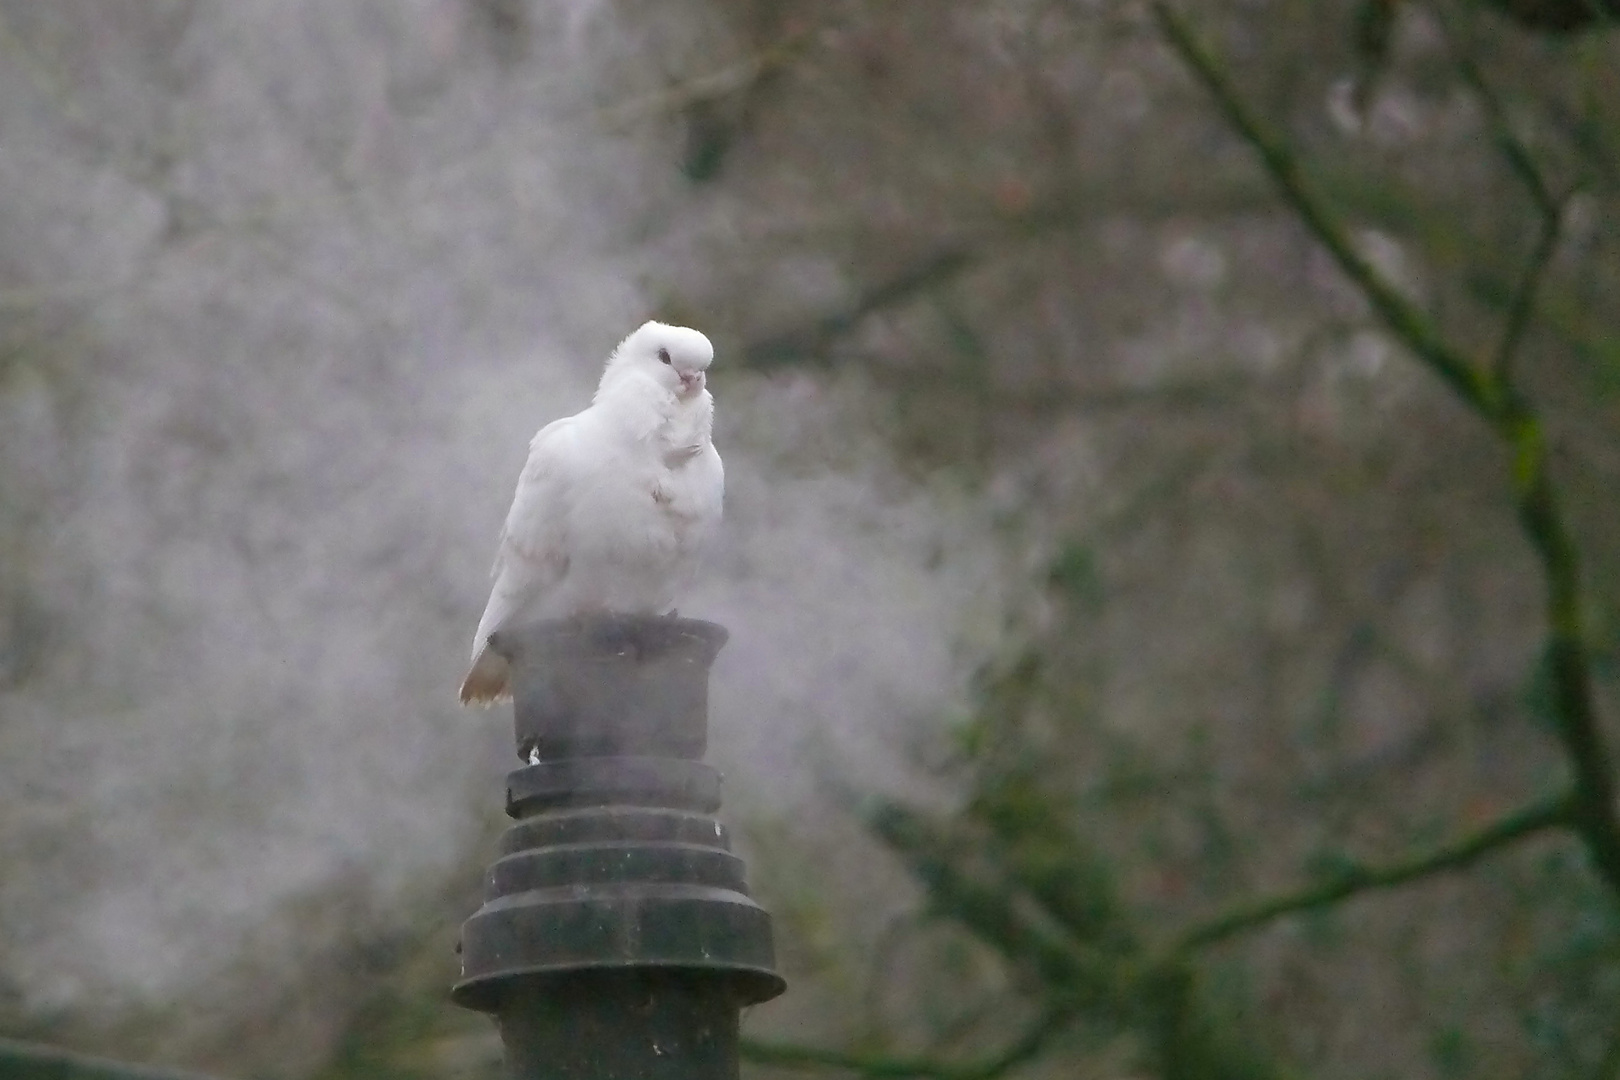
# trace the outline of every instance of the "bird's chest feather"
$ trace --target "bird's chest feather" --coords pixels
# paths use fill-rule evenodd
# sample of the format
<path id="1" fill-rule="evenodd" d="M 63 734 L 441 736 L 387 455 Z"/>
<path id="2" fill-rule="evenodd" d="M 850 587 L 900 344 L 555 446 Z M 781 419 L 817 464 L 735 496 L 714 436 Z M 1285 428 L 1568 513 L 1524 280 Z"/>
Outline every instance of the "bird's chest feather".
<path id="1" fill-rule="evenodd" d="M 590 547 L 626 552 L 681 546 L 706 514 L 705 501 L 701 496 L 701 479 L 685 461 L 672 469 L 659 460 L 642 460 L 631 466 L 604 470 L 588 484 L 573 507 L 572 530 Z"/>
<path id="2" fill-rule="evenodd" d="M 698 491 L 699 482 L 692 469 L 684 463 L 674 468 L 666 468 L 651 478 L 646 487 L 647 493 L 656 511 L 676 530 L 684 530 L 697 523 L 703 517 L 704 505 Z"/>

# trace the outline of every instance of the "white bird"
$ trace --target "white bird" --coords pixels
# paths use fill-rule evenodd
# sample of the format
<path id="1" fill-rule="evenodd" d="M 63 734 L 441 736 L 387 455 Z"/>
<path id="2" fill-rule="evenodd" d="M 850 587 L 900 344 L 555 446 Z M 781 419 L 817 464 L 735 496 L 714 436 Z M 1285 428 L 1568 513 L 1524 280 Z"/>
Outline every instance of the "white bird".
<path id="1" fill-rule="evenodd" d="M 656 614 L 669 611 L 722 517 L 723 463 L 712 442 L 713 399 L 705 387 L 705 373 L 714 356 L 710 340 L 697 330 L 648 321 L 622 341 L 609 358 L 590 407 L 547 425 L 534 437 L 497 547 L 491 595 L 474 638 L 472 665 L 460 688 L 460 702 L 489 705 L 510 695 L 507 661 L 488 646 L 491 634 L 521 622 L 603 611 Z"/>

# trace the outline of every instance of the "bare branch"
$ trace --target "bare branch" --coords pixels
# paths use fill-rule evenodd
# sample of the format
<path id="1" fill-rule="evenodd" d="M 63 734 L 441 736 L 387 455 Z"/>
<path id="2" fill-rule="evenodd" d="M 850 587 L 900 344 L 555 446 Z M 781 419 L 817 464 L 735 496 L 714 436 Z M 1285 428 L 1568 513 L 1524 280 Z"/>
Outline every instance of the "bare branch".
<path id="1" fill-rule="evenodd" d="M 1620 895 L 1620 827 L 1615 818 L 1615 786 L 1609 750 L 1599 728 L 1594 698 L 1575 546 L 1561 514 L 1547 469 L 1545 444 L 1539 424 L 1527 416 L 1514 446 L 1520 493 L 1519 517 L 1541 561 L 1547 581 L 1547 613 L 1549 628 L 1545 659 L 1551 680 L 1558 733 L 1574 774 L 1576 790 L 1572 826 L 1581 834 L 1597 873 Z"/>
<path id="2" fill-rule="evenodd" d="M 1586 637 L 1578 555 L 1551 473 L 1544 429 L 1525 398 L 1493 369 L 1479 370 L 1437 332 L 1431 321 L 1396 292 L 1350 245 L 1344 226 L 1309 186 L 1285 141 L 1266 128 L 1239 95 L 1218 63 L 1165 0 L 1155 0 L 1152 7 L 1167 41 L 1209 91 L 1231 126 L 1257 153 L 1289 205 L 1356 284 L 1393 333 L 1425 364 L 1438 374 L 1502 439 L 1511 457 L 1511 480 L 1521 526 L 1544 568 L 1549 639 L 1546 650 L 1560 740 L 1575 778 L 1567 823 L 1581 836 L 1595 870 L 1620 898 L 1620 824 L 1615 811 L 1616 790 L 1610 755 L 1598 723 Z"/>
<path id="3" fill-rule="evenodd" d="M 848 307 L 825 316 L 807 326 L 761 340 L 746 346 L 743 351 L 743 364 L 758 368 L 771 368 L 795 362 L 820 359 L 819 354 L 838 337 L 851 330 L 870 314 L 901 304 L 961 275 L 978 261 L 978 257 L 966 248 L 950 246 L 929 255 L 868 290 Z"/>
<path id="4" fill-rule="evenodd" d="M 873 833 L 908 861 L 911 871 L 926 888 L 933 909 L 960 923 L 1003 954 L 1011 963 L 1032 966 L 1039 979 L 1075 1006 L 1106 1012 L 1116 1011 L 1127 992 L 1133 974 L 1121 960 L 1076 940 L 1054 919 L 1027 903 L 1025 898 L 1005 881 L 972 872 L 962 864 L 960 848 L 922 816 L 901 804 L 885 800 L 873 800 L 863 816 Z"/>
<path id="5" fill-rule="evenodd" d="M 1493 419 L 1501 406 L 1493 383 L 1445 340 L 1429 318 L 1395 289 L 1355 248 L 1345 228 L 1308 183 L 1291 149 L 1260 122 L 1232 85 L 1212 54 L 1201 44 L 1183 18 L 1162 0 L 1151 5 L 1167 42 L 1209 92 L 1229 124 L 1253 148 L 1291 207 L 1399 339 L 1483 418 Z"/>
<path id="6" fill-rule="evenodd" d="M 1535 307 L 1535 296 L 1547 268 L 1558 247 L 1569 193 L 1556 194 L 1526 143 L 1514 129 L 1501 98 L 1490 85 L 1470 51 L 1461 44 L 1455 26 L 1446 25 L 1454 65 L 1462 79 L 1482 105 L 1492 137 L 1507 164 L 1526 189 L 1540 217 L 1536 243 L 1516 285 L 1501 340 L 1494 355 L 1492 369 L 1498 382 L 1505 386 L 1511 381 L 1513 360 Z"/>
<path id="7" fill-rule="evenodd" d="M 780 40 L 759 52 L 724 67 L 693 77 L 662 90 L 610 105 L 598 111 L 595 118 L 605 126 L 613 129 L 649 117 L 672 114 L 701 103 L 717 100 L 751 87 L 792 61 L 811 42 L 818 27 L 805 26 L 795 29 Z"/>
<path id="8" fill-rule="evenodd" d="M 1490 86 L 1470 53 L 1457 44 L 1454 33 L 1450 35 L 1453 62 L 1462 78 L 1480 101 L 1494 140 L 1514 173 L 1525 186 L 1544 221 L 1556 220 L 1561 215 L 1563 200 L 1556 196 L 1528 147 L 1513 128 L 1501 99 Z"/>
<path id="9" fill-rule="evenodd" d="M 1320 909 L 1367 891 L 1389 889 L 1439 874 L 1465 869 L 1487 854 L 1549 829 L 1570 825 L 1573 812 L 1573 798 L 1568 795 L 1520 808 L 1483 828 L 1422 855 L 1383 868 L 1353 865 L 1336 874 L 1331 881 L 1277 897 L 1246 903 L 1182 934 L 1171 951 L 1175 954 L 1199 949 L 1264 926 L 1281 917 Z"/>
<path id="10" fill-rule="evenodd" d="M 86 1055 L 51 1045 L 0 1038 L 0 1076 L 32 1077 L 50 1077 L 56 1080 L 212 1080 L 201 1074 L 131 1063 Z"/>
<path id="11" fill-rule="evenodd" d="M 1534 311 L 1537 291 L 1559 243 L 1563 218 L 1563 199 L 1550 215 L 1544 218 L 1536 244 L 1515 287 L 1502 335 L 1493 358 L 1492 369 L 1495 379 L 1504 386 L 1512 382 L 1513 364 L 1520 343 Z"/>
<path id="12" fill-rule="evenodd" d="M 902 1080 L 907 1077 L 928 1080 L 995 1080 L 1039 1055 L 1049 1041 L 1065 1027 L 1072 1017 L 1067 1009 L 1055 1006 L 1045 1011 L 1023 1036 L 1000 1053 L 979 1062 L 955 1063 L 924 1057 L 900 1057 L 832 1051 L 814 1047 L 744 1039 L 741 1044 L 742 1057 L 754 1063 L 801 1070 L 833 1070 L 849 1072 L 876 1080 Z"/>
<path id="13" fill-rule="evenodd" d="M 744 364 L 765 369 L 795 363 L 824 364 L 824 349 L 859 326 L 869 316 L 909 303 L 945 286 L 970 271 L 993 262 L 1019 243 L 1049 239 L 1056 231 L 1083 227 L 1098 218 L 1098 201 L 1085 191 L 1014 214 L 987 212 L 963 215 L 961 223 L 974 230 L 972 237 L 945 244 L 867 288 L 844 305 L 805 324 L 758 339 L 742 348 Z M 1135 192 L 1128 202 L 1113 201 L 1112 206 L 1152 217 L 1185 216 L 1190 206 L 1187 198 L 1149 190 Z M 1263 203 L 1244 187 L 1204 194 L 1196 207 L 1210 213 L 1250 212 Z"/>

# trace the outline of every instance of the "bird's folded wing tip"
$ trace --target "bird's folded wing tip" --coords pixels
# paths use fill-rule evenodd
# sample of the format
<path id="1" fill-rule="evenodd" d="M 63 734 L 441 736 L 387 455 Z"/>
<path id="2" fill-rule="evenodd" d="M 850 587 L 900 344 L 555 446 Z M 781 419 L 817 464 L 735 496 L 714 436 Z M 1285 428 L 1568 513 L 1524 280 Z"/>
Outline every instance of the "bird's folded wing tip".
<path id="1" fill-rule="evenodd" d="M 475 706 L 490 707 L 511 697 L 507 665 L 492 653 L 485 652 L 474 665 L 461 685 L 458 697 L 462 706 Z"/>
<path id="2" fill-rule="evenodd" d="M 470 691 L 464 684 L 458 696 L 459 705 L 469 708 L 489 708 L 506 701 L 511 701 L 511 695 L 509 691 L 503 690 L 493 692 L 475 688 Z"/>

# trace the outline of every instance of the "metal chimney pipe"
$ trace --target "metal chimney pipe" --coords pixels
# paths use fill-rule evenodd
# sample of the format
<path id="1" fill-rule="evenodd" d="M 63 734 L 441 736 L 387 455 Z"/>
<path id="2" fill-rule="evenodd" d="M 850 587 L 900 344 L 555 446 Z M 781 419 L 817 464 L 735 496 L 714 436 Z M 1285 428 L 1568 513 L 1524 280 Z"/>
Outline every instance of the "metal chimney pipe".
<path id="1" fill-rule="evenodd" d="M 747 895 L 742 861 L 730 852 L 726 831 L 713 816 L 720 806 L 720 775 L 706 763 L 708 670 L 729 635 L 717 624 L 677 618 L 604 615 L 541 623 L 495 634 L 491 643 L 511 664 L 518 754 L 527 764 L 507 776 L 507 813 L 516 820 L 500 840 L 501 857 L 487 870 L 484 906 L 462 925 L 461 978 L 451 990 L 457 1004 L 495 1014 L 514 1080 L 736 1080 L 740 1008 L 778 996 L 786 985 L 776 972 L 769 915 Z"/>

